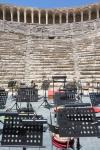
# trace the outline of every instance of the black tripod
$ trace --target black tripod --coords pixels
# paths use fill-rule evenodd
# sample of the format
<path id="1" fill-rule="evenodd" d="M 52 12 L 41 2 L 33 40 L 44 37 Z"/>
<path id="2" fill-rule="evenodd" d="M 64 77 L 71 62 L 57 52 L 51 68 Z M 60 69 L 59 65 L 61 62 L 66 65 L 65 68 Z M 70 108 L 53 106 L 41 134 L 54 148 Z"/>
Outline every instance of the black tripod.
<path id="1" fill-rule="evenodd" d="M 13 105 L 11 109 L 15 106 L 16 106 L 16 110 L 20 109 L 19 108 L 17 101 L 16 101 L 14 105 Z"/>
<path id="2" fill-rule="evenodd" d="M 47 100 L 47 96 L 46 92 L 47 90 L 45 88 L 44 93 L 44 97 L 43 101 L 39 107 L 40 108 L 42 106 L 47 107 L 45 108 L 50 108 L 50 105 Z M 44 104 L 45 105 L 43 105 L 43 104 Z"/>
<path id="3" fill-rule="evenodd" d="M 49 87 L 50 83 L 50 81 L 48 80 L 44 80 L 42 84 L 42 88 L 44 91 L 44 98 L 42 104 L 38 107 L 41 108 L 39 107 L 44 106 L 45 107 L 50 109 L 50 105 L 47 100 L 47 94 L 46 93 Z M 43 104 L 44 104 L 45 105 L 43 105 Z"/>
<path id="4" fill-rule="evenodd" d="M 9 109 L 9 111 L 13 109 L 15 105 L 16 108 L 14 109 L 17 110 L 21 108 L 18 106 L 17 99 L 13 106 Z"/>

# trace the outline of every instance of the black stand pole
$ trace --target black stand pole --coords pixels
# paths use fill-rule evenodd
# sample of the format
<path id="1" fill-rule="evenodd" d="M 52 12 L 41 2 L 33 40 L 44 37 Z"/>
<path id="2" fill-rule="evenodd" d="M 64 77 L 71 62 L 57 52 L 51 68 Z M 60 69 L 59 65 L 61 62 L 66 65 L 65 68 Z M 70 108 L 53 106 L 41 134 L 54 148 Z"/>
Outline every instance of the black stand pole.
<path id="1" fill-rule="evenodd" d="M 13 98 L 13 85 L 12 87 L 12 100 Z"/>
<path id="2" fill-rule="evenodd" d="M 81 146 L 80 143 L 80 139 L 78 137 L 77 140 L 76 146 L 77 150 L 80 150 Z"/>
<path id="3" fill-rule="evenodd" d="M 46 90 L 45 88 L 44 92 L 45 90 L 44 99 L 42 103 L 39 107 L 39 109 L 42 105 L 43 107 L 43 103 L 46 108 L 48 107 L 49 109 L 50 105 L 47 100 Z"/>
<path id="4" fill-rule="evenodd" d="M 17 100 L 14 105 L 9 109 L 12 110 L 14 106 L 16 106 L 16 110 L 20 109 L 19 108 L 18 103 L 17 105 Z"/>
<path id="5" fill-rule="evenodd" d="M 25 146 L 24 148 L 23 146 L 23 150 L 26 150 Z"/>

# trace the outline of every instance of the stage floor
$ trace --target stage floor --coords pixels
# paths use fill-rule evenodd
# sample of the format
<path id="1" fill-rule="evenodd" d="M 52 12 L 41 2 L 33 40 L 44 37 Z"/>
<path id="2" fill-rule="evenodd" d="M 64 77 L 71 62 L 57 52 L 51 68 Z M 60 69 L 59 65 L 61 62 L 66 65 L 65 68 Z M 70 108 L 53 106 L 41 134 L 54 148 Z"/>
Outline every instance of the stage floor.
<path id="1" fill-rule="evenodd" d="M 92 137 L 83 137 L 85 138 L 80 138 L 80 142 L 82 147 L 81 150 L 100 150 L 100 138 L 94 137 L 96 138 Z M 39 102 L 37 102 L 31 103 L 33 107 L 36 111 L 37 114 L 42 114 L 48 121 L 49 123 L 50 121 L 50 111 L 42 106 L 39 109 L 39 107 L 43 101 L 43 91 L 39 91 L 39 93 L 40 97 Z M 58 149 L 53 146 L 52 148 L 50 133 L 48 129 L 44 134 L 44 137 L 43 144 L 45 147 L 46 148 L 41 148 L 41 150 L 56 150 Z M 11 108 L 14 104 L 15 103 L 14 99 L 12 102 L 11 97 L 11 93 L 9 93 L 9 96 L 7 100 L 6 109 L 7 109 Z M 0 147 L 0 150 L 22 150 L 22 148 L 12 147 L 8 148 L 10 147 Z M 88 102 L 86 103 L 90 102 L 90 100 L 88 96 L 87 98 L 86 96 L 82 98 L 83 102 Z M 52 109 L 51 108 L 52 120 L 54 123 L 54 113 Z M 28 148 L 27 146 L 27 150 L 36 150 L 36 149 L 37 148 Z M 26 107 L 26 103 L 24 103 L 20 105 L 24 107 L 25 105 Z M 2 126 L 1 124 L 0 122 L 0 126 Z M 40 150 L 39 149 L 38 147 L 37 150 Z M 53 102 L 51 101 L 50 101 L 51 103 Z M 71 150 L 70 148 L 69 150 Z"/>

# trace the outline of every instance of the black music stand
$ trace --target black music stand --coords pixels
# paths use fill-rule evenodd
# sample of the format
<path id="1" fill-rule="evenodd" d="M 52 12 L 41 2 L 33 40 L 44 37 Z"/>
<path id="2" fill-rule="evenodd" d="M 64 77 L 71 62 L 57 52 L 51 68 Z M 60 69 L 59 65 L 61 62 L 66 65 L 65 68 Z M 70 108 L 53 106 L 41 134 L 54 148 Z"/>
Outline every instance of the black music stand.
<path id="1" fill-rule="evenodd" d="M 63 83 L 63 86 L 65 89 L 66 79 L 68 77 L 60 75 L 59 76 L 57 75 L 58 76 L 54 75 L 56 76 L 52 76 L 53 82 L 53 101 L 54 99 L 54 93 L 55 83 Z"/>
<path id="2" fill-rule="evenodd" d="M 38 89 L 37 89 L 33 87 L 22 87 L 18 89 L 18 96 L 16 98 L 18 103 L 19 102 L 37 102 L 38 100 Z"/>
<path id="3" fill-rule="evenodd" d="M 100 135 L 100 130 L 99 125 L 100 127 L 100 123 L 99 121 L 100 117 L 96 117 L 96 115 L 93 108 L 91 107 L 85 107 L 85 108 L 81 106 L 81 103 L 79 108 L 75 105 L 77 107 L 74 107 L 74 105 L 70 107 L 70 106 L 66 108 L 60 109 L 59 110 L 57 116 L 57 126 L 49 125 L 49 127 L 50 131 L 56 134 L 59 134 L 60 137 L 76 137 L 74 138 L 78 137 L 77 140 L 76 146 L 77 150 L 79 150 L 81 148 L 80 141 L 79 137 L 99 137 Z"/>
<path id="4" fill-rule="evenodd" d="M 23 150 L 27 150 L 26 149 L 27 146 L 36 147 L 43 147 L 43 124 L 47 123 L 47 121 L 40 115 L 28 114 L 24 113 L 26 114 L 11 113 L 11 115 L 9 112 L 7 116 L 7 113 L 6 113 L 4 121 L 3 133 L 1 142 L 1 146 L 12 147 L 23 147 Z"/>
<path id="5" fill-rule="evenodd" d="M 58 91 L 60 92 L 55 93 L 54 98 L 54 103 L 56 106 L 69 104 L 77 102 L 75 95 L 75 93 L 70 91 L 67 91 L 63 89 L 61 90 Z"/>
<path id="6" fill-rule="evenodd" d="M 34 109 L 33 110 L 32 106 L 30 102 L 37 102 L 38 100 L 38 89 L 35 89 L 35 86 L 34 88 L 32 87 L 22 87 L 18 89 L 18 95 L 16 97 L 16 103 L 21 102 L 19 103 L 26 102 L 27 104 L 27 108 L 25 108 L 19 109 L 19 111 L 23 109 L 23 111 L 28 111 L 28 112 L 32 111 L 33 113 Z"/>
<path id="7" fill-rule="evenodd" d="M 66 109 L 59 110 L 58 113 L 58 124 L 60 128 L 59 129 L 59 134 L 63 137 L 65 137 L 67 135 L 69 137 L 90 137 L 90 136 L 92 137 L 100 135 L 100 132 L 97 125 L 95 123 L 96 119 L 96 115 L 95 114 L 94 109 L 90 108 L 64 108 Z M 94 125 L 93 123 L 94 121 Z"/>
<path id="8" fill-rule="evenodd" d="M 8 94 L 9 93 L 4 90 L 6 89 L 1 89 L 0 87 L 0 109 L 4 109 L 6 104 Z"/>
<path id="9" fill-rule="evenodd" d="M 97 92 L 97 93 L 92 92 L 94 93 L 89 93 L 90 98 L 91 100 L 92 106 L 96 106 L 100 105 L 100 93 Z"/>

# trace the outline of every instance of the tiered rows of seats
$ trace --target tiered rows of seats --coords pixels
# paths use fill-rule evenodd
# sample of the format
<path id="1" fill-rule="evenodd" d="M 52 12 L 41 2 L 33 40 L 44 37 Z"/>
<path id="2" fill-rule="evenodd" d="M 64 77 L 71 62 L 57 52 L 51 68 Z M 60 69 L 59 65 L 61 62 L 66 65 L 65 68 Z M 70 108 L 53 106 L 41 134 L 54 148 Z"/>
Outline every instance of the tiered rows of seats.
<path id="1" fill-rule="evenodd" d="M 61 75 L 67 75 L 69 80 L 73 78 L 79 79 L 83 82 L 92 82 L 92 75 L 98 80 L 100 77 L 100 73 L 99 69 L 100 59 L 100 21 L 98 20 L 93 21 L 89 22 L 90 21 L 75 23 L 59 25 L 46 25 L 42 26 L 38 25 L 32 25 L 4 22 L 4 28 L 3 25 L 3 20 L 0 25 L 1 26 L 0 31 L 0 84 L 7 85 L 7 83 L 10 79 L 14 79 L 20 81 L 31 82 L 31 80 L 36 80 L 37 84 L 41 82 L 44 76 L 51 79 L 52 75 L 58 74 Z M 20 30 L 24 28 L 27 30 Z"/>
<path id="2" fill-rule="evenodd" d="M 25 46 L 26 41 L 21 38 L 20 37 L 20 33 L 19 35 L 8 33 L 0 33 L 0 83 L 4 85 L 7 85 L 8 81 L 12 79 L 20 80 L 24 79 L 25 69 L 25 60 L 24 57 L 25 59 L 26 44 Z"/>

